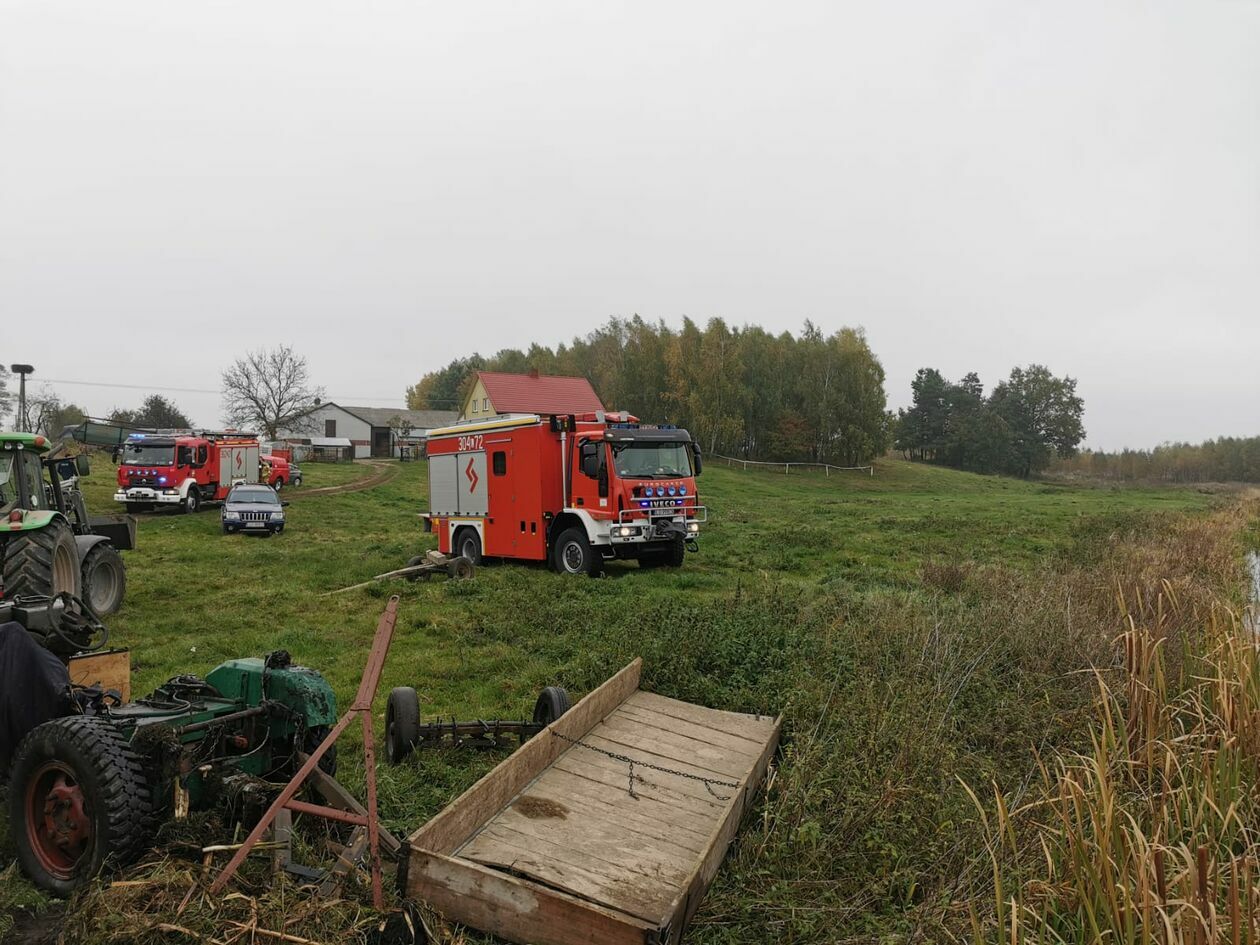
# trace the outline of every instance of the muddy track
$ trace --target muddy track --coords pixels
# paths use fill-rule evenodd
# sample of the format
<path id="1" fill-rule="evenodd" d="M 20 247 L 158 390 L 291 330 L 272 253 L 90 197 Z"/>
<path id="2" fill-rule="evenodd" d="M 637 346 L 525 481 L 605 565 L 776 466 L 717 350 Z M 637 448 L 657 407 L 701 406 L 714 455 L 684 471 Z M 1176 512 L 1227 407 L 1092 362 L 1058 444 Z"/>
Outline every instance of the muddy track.
<path id="1" fill-rule="evenodd" d="M 307 497 L 362 491 L 374 488 L 391 480 L 398 472 L 397 463 L 365 460 L 355 462 L 361 465 L 372 467 L 374 471 L 361 479 L 339 485 L 308 489 L 298 488 L 284 491 L 283 496 L 287 501 Z"/>

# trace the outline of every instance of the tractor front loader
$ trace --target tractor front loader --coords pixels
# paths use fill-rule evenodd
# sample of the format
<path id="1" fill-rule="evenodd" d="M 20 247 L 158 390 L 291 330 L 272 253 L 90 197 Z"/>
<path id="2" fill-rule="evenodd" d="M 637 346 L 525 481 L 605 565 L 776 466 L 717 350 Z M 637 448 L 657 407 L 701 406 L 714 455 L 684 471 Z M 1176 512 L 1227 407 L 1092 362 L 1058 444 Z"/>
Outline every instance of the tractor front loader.
<path id="1" fill-rule="evenodd" d="M 87 457 L 61 458 L 49 439 L 39 434 L 0 433 L 0 591 L 6 599 L 21 596 L 55 596 L 64 592 L 83 599 L 96 614 L 107 615 L 119 609 L 125 594 L 126 570 L 119 551 L 134 548 L 135 520 L 128 516 L 89 517 L 77 480 L 89 471 Z"/>

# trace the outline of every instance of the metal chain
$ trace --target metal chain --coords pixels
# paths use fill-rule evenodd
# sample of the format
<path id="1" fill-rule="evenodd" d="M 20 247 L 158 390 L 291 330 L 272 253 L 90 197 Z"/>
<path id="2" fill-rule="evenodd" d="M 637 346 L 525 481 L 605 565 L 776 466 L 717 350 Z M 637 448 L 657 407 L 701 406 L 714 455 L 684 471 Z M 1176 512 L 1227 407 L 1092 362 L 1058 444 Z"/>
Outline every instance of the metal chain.
<path id="1" fill-rule="evenodd" d="M 592 745 L 584 741 L 566 736 L 552 729 L 550 734 L 576 746 L 585 748 L 619 762 L 627 764 L 629 772 L 628 792 L 631 798 L 638 800 L 639 796 L 635 791 L 634 785 L 636 780 L 646 784 L 646 780 L 634 772 L 636 766 L 702 783 L 714 798 L 721 801 L 731 800 L 731 795 L 720 795 L 713 789 L 713 785 L 735 789 L 741 787 L 741 782 L 733 782 L 704 777 L 642 761 Z"/>

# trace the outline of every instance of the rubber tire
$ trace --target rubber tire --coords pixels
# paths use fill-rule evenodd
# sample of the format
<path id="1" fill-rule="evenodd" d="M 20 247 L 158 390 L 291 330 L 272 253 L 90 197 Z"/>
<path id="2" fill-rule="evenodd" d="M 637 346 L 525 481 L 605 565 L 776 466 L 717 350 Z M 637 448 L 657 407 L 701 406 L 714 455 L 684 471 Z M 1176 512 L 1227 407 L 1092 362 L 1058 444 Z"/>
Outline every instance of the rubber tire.
<path id="1" fill-rule="evenodd" d="M 222 535 L 230 535 L 236 531 L 225 524 L 221 524 Z"/>
<path id="2" fill-rule="evenodd" d="M 418 694 L 413 687 L 394 687 L 388 696 L 385 717 L 385 745 L 387 762 L 391 765 L 398 765 L 412 752 L 419 737 L 420 715 Z"/>
<path id="3" fill-rule="evenodd" d="M 295 477 L 292 484 L 294 488 L 300 488 L 302 484 L 302 478 L 300 475 Z"/>
<path id="4" fill-rule="evenodd" d="M 313 753 L 329 734 L 331 728 L 326 725 L 320 725 L 306 730 L 303 742 L 303 751 L 309 755 Z M 337 752 L 337 744 L 333 743 L 321 758 L 318 764 L 319 769 L 331 777 L 335 777 L 338 765 Z"/>
<path id="5" fill-rule="evenodd" d="M 454 555 L 466 558 L 475 566 L 482 564 L 482 548 L 480 536 L 474 528 L 464 527 L 458 531 L 453 549 Z"/>
<path id="6" fill-rule="evenodd" d="M 537 725 L 546 725 L 553 722 L 568 711 L 571 707 L 571 700 L 566 690 L 558 686 L 548 686 L 541 691 L 536 702 L 533 713 L 533 722 Z"/>
<path id="7" fill-rule="evenodd" d="M 405 579 L 411 582 L 422 581 L 427 581 L 431 576 L 431 572 L 423 571 L 425 572 L 418 572 L 407 575 Z M 406 563 L 405 567 L 414 567 L 424 563 L 428 560 L 426 555 L 416 555 L 409 559 Z"/>
<path id="8" fill-rule="evenodd" d="M 3 546 L 2 584 L 6 598 L 21 596 L 53 596 L 57 593 L 68 591 L 77 597 L 81 596 L 82 576 L 74 534 L 69 524 L 59 516 L 41 529 L 10 534 Z M 58 559 L 63 578 L 54 586 L 54 562 Z M 71 578 L 68 585 L 65 579 Z"/>
<path id="9" fill-rule="evenodd" d="M 15 827 L 11 837 L 23 872 L 41 889 L 63 898 L 84 885 L 103 869 L 126 865 L 144 851 L 153 824 L 151 791 L 139 756 L 131 749 L 116 727 L 105 719 L 88 716 L 71 716 L 48 721 L 28 733 L 19 745 L 11 771 L 9 790 L 9 822 Z M 72 769 L 86 797 L 93 828 L 93 840 L 68 877 L 59 877 L 43 868 L 33 851 L 26 830 L 19 826 L 26 823 L 25 799 L 27 782 L 41 764 L 56 759 Z"/>
<path id="10" fill-rule="evenodd" d="M 282 490 L 284 483 L 283 477 L 278 477 L 272 485 L 273 490 L 278 493 Z"/>
<path id="11" fill-rule="evenodd" d="M 92 609 L 101 617 L 117 612 L 125 596 L 126 588 L 126 566 L 119 552 L 109 542 L 99 542 L 89 549 L 82 562 L 81 569 L 81 579 L 82 595 Z M 111 597 L 99 603 L 93 593 L 94 587 L 98 586 L 94 578 L 102 569 L 113 574 L 114 592 Z"/>
<path id="12" fill-rule="evenodd" d="M 556 541 L 552 554 L 552 567 L 559 574 L 586 574 L 590 576 L 597 576 L 602 569 L 602 561 L 589 543 L 584 528 L 572 527 L 561 532 Z M 574 544 L 581 550 L 583 556 L 580 565 L 575 569 L 571 569 L 565 562 L 564 550 Z"/>
<path id="13" fill-rule="evenodd" d="M 191 486 L 186 497 L 180 507 L 183 514 L 195 514 L 199 509 L 201 504 L 199 492 L 195 486 Z"/>
<path id="14" fill-rule="evenodd" d="M 662 555 L 662 560 L 664 565 L 671 568 L 678 568 L 682 566 L 685 560 L 686 552 L 685 544 L 683 539 L 680 538 L 672 540 L 670 549 Z"/>
<path id="15" fill-rule="evenodd" d="M 476 567 L 469 559 L 463 556 L 455 557 L 447 564 L 447 573 L 449 578 L 456 580 L 465 580 L 470 579 L 475 575 Z"/>

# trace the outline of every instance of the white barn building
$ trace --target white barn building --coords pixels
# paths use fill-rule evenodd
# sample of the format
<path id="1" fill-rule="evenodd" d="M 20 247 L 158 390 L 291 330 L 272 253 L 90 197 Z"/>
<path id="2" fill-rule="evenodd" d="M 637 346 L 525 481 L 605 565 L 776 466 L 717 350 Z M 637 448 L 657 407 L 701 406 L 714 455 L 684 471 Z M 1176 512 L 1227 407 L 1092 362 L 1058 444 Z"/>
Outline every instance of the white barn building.
<path id="1" fill-rule="evenodd" d="M 459 419 L 456 411 L 437 411 L 343 405 L 328 401 L 319 404 L 290 429 L 283 429 L 278 432 L 279 439 L 296 443 L 309 442 L 313 439 L 350 439 L 355 458 L 382 457 L 399 457 L 401 445 L 422 445 L 430 429 L 449 425 Z"/>

